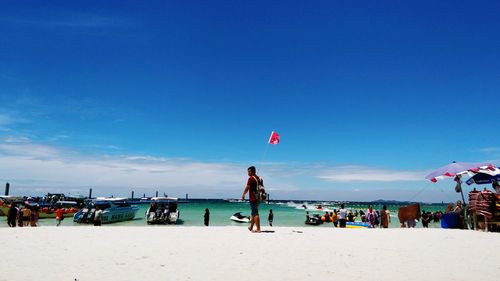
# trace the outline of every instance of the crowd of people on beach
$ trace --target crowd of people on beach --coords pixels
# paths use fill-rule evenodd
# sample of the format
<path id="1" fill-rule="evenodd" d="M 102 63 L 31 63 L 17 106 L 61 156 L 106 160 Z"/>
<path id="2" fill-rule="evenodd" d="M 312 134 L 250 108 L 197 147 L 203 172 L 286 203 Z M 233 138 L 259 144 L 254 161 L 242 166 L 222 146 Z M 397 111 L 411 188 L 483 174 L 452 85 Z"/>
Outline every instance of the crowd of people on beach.
<path id="1" fill-rule="evenodd" d="M 372 206 L 368 206 L 367 210 L 358 209 L 349 209 L 348 211 L 342 203 L 339 210 L 335 209 L 331 212 L 327 212 L 323 215 L 315 214 L 311 216 L 308 210 L 306 213 L 306 222 L 313 220 L 317 221 L 319 220 L 323 223 L 332 223 L 336 227 L 345 228 L 347 222 L 355 223 L 356 222 L 366 223 L 369 228 L 388 228 L 391 221 L 391 214 L 386 205 L 383 205 L 382 210 L 374 210 Z M 421 216 L 421 220 L 423 228 L 427 228 L 431 222 L 438 223 L 443 215 L 442 211 L 439 210 L 435 212 L 427 212 L 423 209 Z M 416 227 L 416 222 L 408 220 L 402 227 Z M 458 208 L 454 210 L 458 212 Z"/>
<path id="2" fill-rule="evenodd" d="M 316 214 L 311 217 L 308 211 L 306 213 L 306 222 L 307 222 L 313 219 L 316 220 L 320 220 L 325 223 L 332 223 L 336 227 L 345 228 L 347 222 L 355 222 L 359 216 L 361 222 L 367 223 L 370 228 L 380 227 L 384 228 L 388 228 L 390 221 L 390 213 L 386 206 L 384 205 L 381 211 L 373 209 L 370 205 L 366 211 L 354 209 L 356 210 L 349 209 L 348 211 L 342 203 L 339 210 L 335 209 L 331 212 L 327 212 L 322 216 Z"/>
<path id="3" fill-rule="evenodd" d="M 28 204 L 25 204 L 21 206 L 11 203 L 7 215 L 7 223 L 9 227 L 37 227 L 37 223 L 40 217 L 40 206 L 32 206 Z M 56 226 L 60 226 L 64 218 L 65 213 L 63 208 L 59 207 L 54 207 L 49 211 L 55 215 Z M 99 227 L 101 224 L 101 219 L 102 211 L 97 208 L 95 216 L 94 225 Z"/>
<path id="4" fill-rule="evenodd" d="M 15 226 L 24 227 L 30 226 L 35 228 L 39 219 L 39 207 L 35 206 L 31 206 L 27 204 L 19 208 L 16 205 L 12 203 L 10 206 L 7 216 L 7 222 L 10 227 L 17 227 Z"/>

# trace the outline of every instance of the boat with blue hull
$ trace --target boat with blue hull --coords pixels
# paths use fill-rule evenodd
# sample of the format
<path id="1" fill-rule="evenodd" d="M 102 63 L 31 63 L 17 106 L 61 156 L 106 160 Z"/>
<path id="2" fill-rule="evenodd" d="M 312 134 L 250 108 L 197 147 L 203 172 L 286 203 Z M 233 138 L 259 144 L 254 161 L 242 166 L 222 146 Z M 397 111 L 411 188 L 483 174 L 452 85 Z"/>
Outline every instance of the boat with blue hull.
<path id="1" fill-rule="evenodd" d="M 73 221 L 79 223 L 93 223 L 96 208 L 102 210 L 101 220 L 103 224 L 113 223 L 130 220 L 134 219 L 139 209 L 139 207 L 130 204 L 129 200 L 125 198 L 96 198 L 98 199 L 91 200 L 87 202 L 86 207 L 82 209 L 74 215 Z"/>

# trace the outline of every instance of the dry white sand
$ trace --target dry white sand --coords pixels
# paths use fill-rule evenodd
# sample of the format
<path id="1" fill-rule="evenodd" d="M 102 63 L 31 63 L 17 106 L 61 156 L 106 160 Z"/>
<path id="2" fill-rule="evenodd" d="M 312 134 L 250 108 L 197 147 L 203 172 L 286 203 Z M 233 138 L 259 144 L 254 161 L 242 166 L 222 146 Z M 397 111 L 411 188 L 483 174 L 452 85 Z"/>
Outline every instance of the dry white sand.
<path id="1" fill-rule="evenodd" d="M 0 269 L 0 280 L 80 280 L 204 280 L 377 280 L 500 280 L 500 234 L 471 231 L 432 229 L 351 229 L 280 227 L 264 229 L 275 232 L 257 234 L 251 233 L 244 227 L 94 227 L 83 227 L 0 228 L 2 262 Z"/>

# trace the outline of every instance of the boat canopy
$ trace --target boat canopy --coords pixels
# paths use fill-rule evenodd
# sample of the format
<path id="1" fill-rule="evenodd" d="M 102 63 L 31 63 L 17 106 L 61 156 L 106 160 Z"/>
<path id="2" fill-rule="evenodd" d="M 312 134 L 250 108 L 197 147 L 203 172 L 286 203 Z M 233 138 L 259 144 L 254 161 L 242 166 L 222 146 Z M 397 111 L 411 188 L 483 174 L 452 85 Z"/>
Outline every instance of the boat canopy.
<path id="1" fill-rule="evenodd" d="M 151 198 L 151 201 L 154 202 L 167 202 L 178 201 L 178 198 L 168 197 L 155 197 Z"/>
<path id="2" fill-rule="evenodd" d="M 77 202 L 73 201 L 57 201 L 56 204 L 61 205 L 70 205 L 77 206 L 78 204 Z"/>

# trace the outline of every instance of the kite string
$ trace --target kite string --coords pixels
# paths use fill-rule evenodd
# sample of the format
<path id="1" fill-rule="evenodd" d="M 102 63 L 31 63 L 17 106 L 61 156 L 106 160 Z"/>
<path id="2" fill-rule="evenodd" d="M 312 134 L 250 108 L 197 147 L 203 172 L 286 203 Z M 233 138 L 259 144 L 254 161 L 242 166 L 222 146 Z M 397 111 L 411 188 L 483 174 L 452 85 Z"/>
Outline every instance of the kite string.
<path id="1" fill-rule="evenodd" d="M 427 187 L 428 186 L 424 186 L 423 188 L 418 191 L 411 197 L 410 196 L 410 200 L 408 201 L 412 201 L 424 191 Z M 444 190 L 440 187 L 439 186 L 439 191 L 442 193 L 444 193 Z"/>
<path id="2" fill-rule="evenodd" d="M 413 201 L 415 197 L 416 198 L 418 196 L 425 190 L 427 186 L 425 186 L 417 192 L 416 192 L 412 197 L 411 196 L 409 201 Z"/>
<path id="3" fill-rule="evenodd" d="M 258 168 L 257 169 L 257 175 L 260 169 L 260 167 L 264 161 L 265 157 L 266 157 L 269 146 L 269 144 L 266 144 L 266 146 L 263 154 L 260 161 L 258 162 L 257 163 Z"/>
<path id="4" fill-rule="evenodd" d="M 425 186 L 423 187 L 412 196 L 410 197 L 410 201 L 412 201 L 424 191 L 429 185 L 428 183 L 427 185 L 423 185 Z"/>

